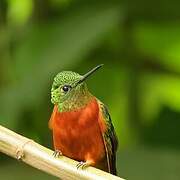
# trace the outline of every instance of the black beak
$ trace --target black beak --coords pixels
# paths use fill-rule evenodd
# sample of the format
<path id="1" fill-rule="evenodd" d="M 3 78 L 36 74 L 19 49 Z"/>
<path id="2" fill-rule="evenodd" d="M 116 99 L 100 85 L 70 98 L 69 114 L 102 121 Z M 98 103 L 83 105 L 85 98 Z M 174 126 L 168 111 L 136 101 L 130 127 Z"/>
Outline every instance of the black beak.
<path id="1" fill-rule="evenodd" d="M 82 79 L 80 79 L 77 83 L 77 85 L 83 82 L 84 81 L 91 75 L 96 71 L 104 65 L 102 64 L 101 64 L 97 66 L 88 72 L 84 75 L 83 75 Z"/>

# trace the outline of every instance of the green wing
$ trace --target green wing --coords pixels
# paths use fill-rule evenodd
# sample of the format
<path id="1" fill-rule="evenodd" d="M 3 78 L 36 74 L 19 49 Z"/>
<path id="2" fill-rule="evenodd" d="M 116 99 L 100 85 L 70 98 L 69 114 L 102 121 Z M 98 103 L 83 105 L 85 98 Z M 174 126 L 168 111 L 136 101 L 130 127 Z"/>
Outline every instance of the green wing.
<path id="1" fill-rule="evenodd" d="M 106 132 L 102 133 L 105 147 L 106 151 L 106 156 L 109 172 L 116 175 L 116 153 L 118 145 L 118 142 L 116 134 L 112 123 L 110 115 L 107 108 L 103 103 L 99 101 L 100 109 L 101 111 L 106 124 L 107 128 Z"/>

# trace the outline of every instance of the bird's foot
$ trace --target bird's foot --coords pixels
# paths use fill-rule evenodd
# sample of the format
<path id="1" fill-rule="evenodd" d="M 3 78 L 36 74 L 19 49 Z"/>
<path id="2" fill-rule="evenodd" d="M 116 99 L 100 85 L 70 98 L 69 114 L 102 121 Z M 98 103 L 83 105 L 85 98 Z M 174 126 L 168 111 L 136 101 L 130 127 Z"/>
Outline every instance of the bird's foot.
<path id="1" fill-rule="evenodd" d="M 80 168 L 83 169 L 89 166 L 90 164 L 86 162 L 80 161 L 82 162 L 79 162 L 76 166 L 78 170 Z"/>
<path id="2" fill-rule="evenodd" d="M 53 152 L 53 156 L 56 158 L 58 158 L 63 155 L 61 151 L 60 150 L 56 150 Z"/>

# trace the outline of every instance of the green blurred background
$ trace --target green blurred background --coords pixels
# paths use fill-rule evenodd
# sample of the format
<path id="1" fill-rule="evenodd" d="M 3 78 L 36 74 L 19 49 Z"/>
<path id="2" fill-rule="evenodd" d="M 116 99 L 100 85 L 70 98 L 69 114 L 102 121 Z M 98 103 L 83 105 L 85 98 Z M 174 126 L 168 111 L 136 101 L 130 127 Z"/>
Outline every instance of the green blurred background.
<path id="1" fill-rule="evenodd" d="M 53 78 L 61 70 L 71 70 L 83 74 L 96 65 L 102 63 L 106 65 L 87 81 L 90 91 L 108 106 L 119 140 L 119 146 L 117 157 L 118 174 L 123 178 L 137 180 L 152 180 L 166 179 L 176 180 L 180 179 L 180 54 L 180 1 L 153 0 L 145 2 L 141 0 L 127 1 L 75 0 L 0 0 L 0 124 L 34 140 L 43 145 L 52 148 L 51 133 L 47 125 L 53 107 L 50 101 L 50 90 Z M 0 153 L 0 179 L 8 180 L 35 179 L 58 179 L 16 161 Z"/>

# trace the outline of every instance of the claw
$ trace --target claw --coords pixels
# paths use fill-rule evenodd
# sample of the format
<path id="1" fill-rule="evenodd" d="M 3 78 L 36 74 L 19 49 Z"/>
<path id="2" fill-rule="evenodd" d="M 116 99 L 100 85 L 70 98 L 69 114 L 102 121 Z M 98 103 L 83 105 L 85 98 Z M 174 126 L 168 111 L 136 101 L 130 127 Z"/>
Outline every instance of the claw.
<path id="1" fill-rule="evenodd" d="M 83 169 L 89 166 L 90 165 L 86 162 L 81 162 L 83 161 L 79 162 L 76 166 L 77 169 L 81 168 L 82 169 Z"/>
<path id="2" fill-rule="evenodd" d="M 53 152 L 53 156 L 56 158 L 58 158 L 63 155 L 61 151 L 60 150 L 56 150 Z"/>

